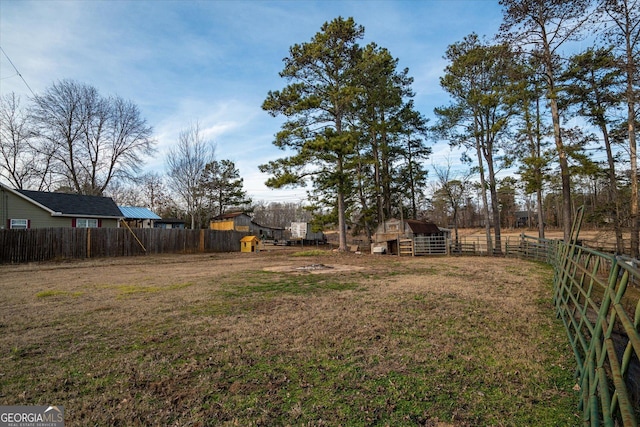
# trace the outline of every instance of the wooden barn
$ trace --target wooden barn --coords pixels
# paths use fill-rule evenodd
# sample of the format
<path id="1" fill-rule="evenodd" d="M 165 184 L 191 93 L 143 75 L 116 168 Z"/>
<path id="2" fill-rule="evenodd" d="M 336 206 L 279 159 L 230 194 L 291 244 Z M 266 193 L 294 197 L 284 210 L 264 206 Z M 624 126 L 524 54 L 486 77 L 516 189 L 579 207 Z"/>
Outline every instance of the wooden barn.
<path id="1" fill-rule="evenodd" d="M 230 212 L 214 217 L 210 222 L 210 229 L 215 230 L 225 231 L 234 230 L 232 231 L 250 232 L 251 228 L 252 218 L 244 212 Z"/>
<path id="2" fill-rule="evenodd" d="M 401 255 L 424 255 L 447 254 L 447 237 L 446 232 L 440 229 L 436 224 L 427 221 L 410 219 L 404 220 L 392 218 L 379 225 L 373 237 L 372 253 L 383 253 Z"/>
<path id="3" fill-rule="evenodd" d="M 244 232 L 250 233 L 257 236 L 263 240 L 280 240 L 284 239 L 284 229 L 265 226 L 254 222 L 250 216 L 243 212 L 230 212 L 215 217 L 211 220 L 209 228 L 212 230 L 220 230 L 224 231 L 228 230 Z"/>

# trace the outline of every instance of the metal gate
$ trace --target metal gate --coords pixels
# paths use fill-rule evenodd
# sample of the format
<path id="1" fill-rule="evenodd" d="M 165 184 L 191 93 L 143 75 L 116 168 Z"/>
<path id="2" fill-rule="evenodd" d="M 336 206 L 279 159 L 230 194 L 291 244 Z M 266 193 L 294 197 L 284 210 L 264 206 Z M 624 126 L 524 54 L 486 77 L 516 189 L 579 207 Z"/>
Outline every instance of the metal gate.
<path id="1" fill-rule="evenodd" d="M 447 255 L 447 241 L 445 236 L 415 236 L 413 244 L 413 253 L 415 256 L 424 255 Z"/>

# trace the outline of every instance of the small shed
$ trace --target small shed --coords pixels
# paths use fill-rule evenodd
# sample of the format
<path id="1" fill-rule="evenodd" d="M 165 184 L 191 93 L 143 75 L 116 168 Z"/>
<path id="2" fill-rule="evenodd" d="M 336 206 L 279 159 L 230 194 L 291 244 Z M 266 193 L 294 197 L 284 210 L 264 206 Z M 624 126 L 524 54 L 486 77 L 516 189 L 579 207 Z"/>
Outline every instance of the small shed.
<path id="1" fill-rule="evenodd" d="M 436 224 L 427 221 L 410 219 L 402 220 L 392 218 L 379 225 L 374 236 L 374 241 L 372 245 L 372 253 L 407 254 L 417 255 L 434 254 L 442 254 L 446 253 L 446 233 L 441 230 Z"/>
<path id="2" fill-rule="evenodd" d="M 254 236 L 245 236 L 240 240 L 241 244 L 241 252 L 256 252 L 258 249 L 259 241 L 258 237 Z"/>

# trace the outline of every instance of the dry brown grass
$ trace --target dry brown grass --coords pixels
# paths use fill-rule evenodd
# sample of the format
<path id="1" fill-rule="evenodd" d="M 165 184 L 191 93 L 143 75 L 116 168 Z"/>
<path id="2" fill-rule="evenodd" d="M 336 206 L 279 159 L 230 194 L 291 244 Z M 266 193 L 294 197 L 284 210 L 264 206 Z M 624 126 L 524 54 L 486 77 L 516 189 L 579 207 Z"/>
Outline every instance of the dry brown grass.
<path id="1" fill-rule="evenodd" d="M 573 388 L 573 360 L 561 325 L 555 319 L 550 299 L 550 270 L 537 264 L 496 258 L 413 258 L 327 253 L 295 258 L 291 249 L 253 254 L 162 256 L 0 267 L 0 405 L 64 404 L 68 425 L 574 425 L 576 396 Z M 312 263 L 335 267 L 311 274 L 295 269 Z"/>

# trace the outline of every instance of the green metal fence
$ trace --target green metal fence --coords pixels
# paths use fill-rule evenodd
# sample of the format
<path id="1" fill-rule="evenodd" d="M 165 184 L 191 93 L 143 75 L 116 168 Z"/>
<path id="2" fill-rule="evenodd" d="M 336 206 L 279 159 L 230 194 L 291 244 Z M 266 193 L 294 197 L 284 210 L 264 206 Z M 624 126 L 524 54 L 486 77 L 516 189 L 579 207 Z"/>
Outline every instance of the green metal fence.
<path id="1" fill-rule="evenodd" d="M 579 381 L 581 397 L 579 406 L 582 412 L 584 426 L 637 426 L 640 415 L 640 335 L 637 330 L 640 323 L 640 273 L 633 262 L 629 259 L 584 248 L 576 243 L 582 214 L 580 210 L 569 244 L 562 241 L 539 239 L 523 236 L 519 245 L 510 249 L 510 254 L 552 264 L 555 270 L 554 285 L 554 302 L 558 316 L 564 323 L 577 363 L 577 376 Z"/>

